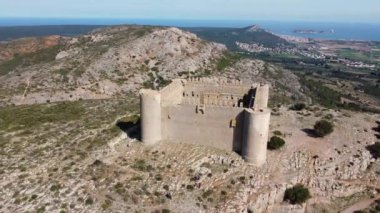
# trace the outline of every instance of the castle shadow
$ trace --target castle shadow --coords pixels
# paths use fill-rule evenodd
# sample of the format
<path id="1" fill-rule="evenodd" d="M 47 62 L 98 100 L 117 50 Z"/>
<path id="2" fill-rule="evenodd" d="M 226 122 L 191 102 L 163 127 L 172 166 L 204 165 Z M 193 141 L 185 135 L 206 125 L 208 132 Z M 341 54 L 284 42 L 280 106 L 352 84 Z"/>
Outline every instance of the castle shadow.
<path id="1" fill-rule="evenodd" d="M 127 121 L 118 121 L 116 124 L 117 127 L 128 135 L 128 137 L 134 139 L 141 140 L 141 134 L 140 119 L 139 119 L 135 122 Z"/>
<path id="2" fill-rule="evenodd" d="M 301 130 L 306 133 L 309 137 L 318 138 L 319 137 L 314 129 L 306 128 Z"/>
<path id="3" fill-rule="evenodd" d="M 380 134 L 375 134 L 375 137 L 378 139 L 380 139 Z"/>
<path id="4" fill-rule="evenodd" d="M 242 154 L 243 140 L 244 140 L 243 136 L 244 116 L 244 112 L 245 111 L 241 112 L 235 117 L 236 122 L 236 126 L 234 127 L 233 136 L 233 151 L 240 155 Z"/>
<path id="5" fill-rule="evenodd" d="M 380 143 L 376 143 L 371 145 L 366 146 L 366 149 L 369 151 L 373 158 L 378 159 L 380 156 Z"/>

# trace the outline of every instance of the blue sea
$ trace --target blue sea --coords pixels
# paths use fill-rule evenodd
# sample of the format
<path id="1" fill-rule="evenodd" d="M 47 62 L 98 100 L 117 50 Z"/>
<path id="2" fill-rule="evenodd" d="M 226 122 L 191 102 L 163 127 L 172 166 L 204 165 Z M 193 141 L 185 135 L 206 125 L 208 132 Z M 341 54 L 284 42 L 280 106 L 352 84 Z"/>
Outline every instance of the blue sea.
<path id="1" fill-rule="evenodd" d="M 30 26 L 53 25 L 114 25 L 127 24 L 150 25 L 166 26 L 187 27 L 244 27 L 252 25 L 258 25 L 263 28 L 276 34 L 289 35 L 302 37 L 328 39 L 351 40 L 363 40 L 380 41 L 380 23 L 339 23 L 321 22 L 279 21 L 247 20 L 174 20 L 152 19 L 64 19 L 30 18 L 0 18 L 0 26 Z M 321 31 L 328 31 L 332 30 L 336 33 L 299 34 L 294 32 L 295 29 L 299 29 Z"/>

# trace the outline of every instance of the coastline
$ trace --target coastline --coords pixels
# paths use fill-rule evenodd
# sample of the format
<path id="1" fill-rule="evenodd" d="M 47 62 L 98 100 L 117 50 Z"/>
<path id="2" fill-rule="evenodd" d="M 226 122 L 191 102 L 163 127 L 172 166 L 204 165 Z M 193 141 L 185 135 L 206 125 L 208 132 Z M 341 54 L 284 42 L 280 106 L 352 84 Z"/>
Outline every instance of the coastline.
<path id="1" fill-rule="evenodd" d="M 171 20 L 149 19 L 60 19 L 34 18 L 30 19 L 26 18 L 0 18 L 0 28 L 9 27 L 13 27 L 17 28 L 38 26 L 47 28 L 61 26 L 90 26 L 101 25 L 105 26 L 112 25 L 134 24 L 141 25 L 171 26 L 178 27 L 216 27 L 237 28 L 241 28 L 255 24 L 265 29 L 274 34 L 279 35 L 295 36 L 295 37 L 316 39 L 331 40 L 360 41 L 380 41 L 380 23 L 335 23 L 313 22 L 264 21 L 260 20 Z M 334 28 L 334 33 L 298 33 L 294 31 L 298 29 L 310 29 L 316 32 L 322 31 L 326 32 Z"/>

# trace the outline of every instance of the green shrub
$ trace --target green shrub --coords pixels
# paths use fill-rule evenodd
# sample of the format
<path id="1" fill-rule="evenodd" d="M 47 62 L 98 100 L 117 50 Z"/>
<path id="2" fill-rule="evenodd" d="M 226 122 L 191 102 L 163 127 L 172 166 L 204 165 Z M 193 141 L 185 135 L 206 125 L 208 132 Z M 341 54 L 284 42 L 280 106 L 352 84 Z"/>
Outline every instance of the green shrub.
<path id="1" fill-rule="evenodd" d="M 323 119 L 330 120 L 334 119 L 333 118 L 333 115 L 332 114 L 328 114 L 324 116 Z"/>
<path id="2" fill-rule="evenodd" d="M 38 104 L 26 106 L 6 107 L 0 108 L 0 130 L 6 130 L 11 131 L 23 129 L 29 129 L 32 127 L 47 123 L 61 122 L 77 120 L 81 119 L 86 109 L 80 102 L 60 102 L 62 103 L 48 104 Z"/>
<path id="3" fill-rule="evenodd" d="M 55 56 L 59 53 L 61 47 L 60 45 L 56 45 L 56 46 L 51 47 L 36 51 L 36 52 L 29 53 L 23 54 L 15 54 L 14 58 L 10 60 L 0 63 L 0 75 L 4 75 L 14 70 L 18 67 L 25 67 L 36 64 L 53 61 L 55 60 Z"/>
<path id="4" fill-rule="evenodd" d="M 137 160 L 135 160 L 135 162 L 132 166 L 132 168 L 136 169 L 140 171 L 149 172 L 153 170 L 154 170 L 153 166 L 145 162 L 145 160 L 141 159 Z"/>
<path id="5" fill-rule="evenodd" d="M 155 177 L 156 180 L 158 181 L 162 181 L 162 177 L 161 174 L 157 174 Z"/>
<path id="6" fill-rule="evenodd" d="M 306 108 L 306 104 L 304 103 L 298 103 L 294 104 L 294 105 L 290 107 L 290 109 L 296 111 L 300 111 Z"/>
<path id="7" fill-rule="evenodd" d="M 112 202 L 113 201 L 106 199 L 108 200 L 105 200 L 103 204 L 101 206 L 102 209 L 105 210 L 109 208 L 110 206 L 111 208 Z"/>
<path id="8" fill-rule="evenodd" d="M 221 58 L 220 57 L 216 64 L 216 68 L 218 71 L 222 71 L 236 63 L 240 58 L 240 56 L 239 55 L 226 52 Z"/>
<path id="9" fill-rule="evenodd" d="M 35 194 L 33 194 L 30 199 L 30 201 L 33 200 L 35 200 L 38 196 Z"/>
<path id="10" fill-rule="evenodd" d="M 88 205 L 92 205 L 93 203 L 93 199 L 90 197 L 86 199 L 85 204 Z"/>
<path id="11" fill-rule="evenodd" d="M 244 184 L 245 182 L 245 178 L 246 180 L 245 176 L 240 176 L 238 179 L 240 182 Z"/>
<path id="12" fill-rule="evenodd" d="M 194 190 L 194 186 L 192 185 L 188 185 L 187 184 L 186 189 L 190 191 Z"/>
<path id="13" fill-rule="evenodd" d="M 289 202 L 292 204 L 301 204 L 307 201 L 311 196 L 309 191 L 308 188 L 307 188 L 300 184 L 298 184 L 294 186 L 294 187 L 286 189 L 285 193 L 284 200 Z"/>
<path id="14" fill-rule="evenodd" d="M 324 85 L 324 83 L 320 81 L 317 81 L 309 79 L 303 76 L 301 76 L 300 80 L 301 84 L 306 87 L 308 91 L 308 96 L 309 94 L 312 99 L 313 103 L 318 103 L 328 108 L 335 108 L 339 106 L 340 104 L 340 99 L 342 95 L 338 92 Z"/>
<path id="15" fill-rule="evenodd" d="M 278 136 L 282 136 L 282 132 L 278 130 L 274 130 L 276 131 L 273 131 L 273 135 Z"/>
<path id="16" fill-rule="evenodd" d="M 273 136 L 268 143 L 267 146 L 269 150 L 276 150 L 284 146 L 285 145 L 285 141 L 281 138 L 277 136 Z"/>
<path id="17" fill-rule="evenodd" d="M 162 211 L 160 212 L 165 213 L 170 213 L 170 210 L 168 209 L 162 209 Z"/>
<path id="18" fill-rule="evenodd" d="M 44 213 L 45 211 L 45 206 L 41 207 L 36 210 L 36 213 Z"/>
<path id="19" fill-rule="evenodd" d="M 62 187 L 58 184 L 56 185 L 52 185 L 50 188 L 51 191 L 57 191 Z"/>
<path id="20" fill-rule="evenodd" d="M 323 137 L 333 132 L 333 124 L 331 122 L 324 120 L 320 120 L 315 123 L 314 128 L 316 135 L 320 137 Z"/>
<path id="21" fill-rule="evenodd" d="M 210 196 L 213 192 L 213 190 L 208 190 L 204 192 L 203 191 L 202 198 L 206 198 Z"/>
<path id="22" fill-rule="evenodd" d="M 168 185 L 164 185 L 163 187 L 167 192 L 169 190 L 169 186 Z"/>

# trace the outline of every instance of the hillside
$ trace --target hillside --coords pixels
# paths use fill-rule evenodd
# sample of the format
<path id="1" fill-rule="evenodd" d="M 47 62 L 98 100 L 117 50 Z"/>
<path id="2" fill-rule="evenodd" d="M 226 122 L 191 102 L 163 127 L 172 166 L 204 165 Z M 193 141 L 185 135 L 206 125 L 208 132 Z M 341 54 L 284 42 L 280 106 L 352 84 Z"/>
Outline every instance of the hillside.
<path id="1" fill-rule="evenodd" d="M 380 161 L 375 149 L 380 143 L 380 114 L 348 110 L 340 105 L 341 94 L 327 87 L 325 82 L 309 79 L 317 74 L 299 75 L 295 69 L 229 52 L 224 45 L 203 40 L 194 34 L 174 28 L 137 26 L 117 26 L 106 28 L 96 29 L 85 35 L 74 37 L 54 37 L 21 39 L 10 42 L 0 52 L 5 57 L 0 64 L 0 154 L 0 212 L 219 212 L 342 212 L 359 209 L 363 202 L 368 203 L 363 208 L 380 199 Z M 161 141 L 157 146 L 146 146 L 140 142 L 140 118 L 138 90 L 143 87 L 158 89 L 164 87 L 173 77 L 206 76 L 241 80 L 245 83 L 266 82 L 271 84 L 269 105 L 272 110 L 269 135 L 285 139 L 285 145 L 277 150 L 268 150 L 266 164 L 260 169 L 247 164 L 237 153 L 202 146 Z M 293 205 L 283 199 L 285 190 L 297 184 L 302 184 L 310 190 L 311 197 L 304 205 Z M 322 119 L 333 123 L 334 132 L 324 137 L 316 137 L 313 133 L 313 124 Z M 294 110 L 294 103 L 303 103 L 304 109 Z M 245 32 L 261 32 L 260 28 L 250 27 Z M 331 79 L 321 75 L 317 78 Z M 348 89 L 342 86 L 339 91 Z"/>
<path id="2" fill-rule="evenodd" d="M 223 45 L 203 41 L 193 34 L 174 28 L 169 28 L 134 26 L 120 26 L 95 30 L 84 36 L 63 39 L 64 42 L 57 42 L 46 48 L 34 48 L 35 51 L 19 50 L 18 46 L 27 47 L 24 40 L 19 40 L 7 44 L 6 51 L 2 51 L 2 54 L 15 55 L 12 59 L 0 63 L 0 98 L 3 103 L 24 104 L 53 102 L 67 100 L 92 99 L 102 99 L 137 91 L 144 85 L 148 87 L 159 87 L 165 84 L 172 78 L 180 76 L 184 72 L 190 72 L 201 74 L 207 70 L 212 70 L 218 58 L 220 58 L 226 49 Z M 34 39 L 29 43 L 34 44 Z"/>
<path id="3" fill-rule="evenodd" d="M 236 42 L 251 44 L 252 43 L 256 43 L 264 46 L 265 47 L 276 47 L 282 45 L 288 45 L 287 41 L 271 33 L 266 31 L 255 25 L 247 27 L 241 28 L 185 28 L 185 29 L 198 35 L 200 38 L 211 41 L 224 44 L 231 50 L 239 50 L 238 45 L 237 47 Z"/>
<path id="4" fill-rule="evenodd" d="M 56 25 L 56 26 L 53 25 L 49 26 L 24 26 L 4 27 L 0 27 L 0 41 L 9 41 L 22 38 L 29 37 L 43 37 L 52 35 L 69 36 L 78 36 L 89 32 L 94 29 L 99 28 L 105 26 L 95 25 Z"/>
<path id="5" fill-rule="evenodd" d="M 354 114 L 345 111 L 341 112 L 315 106 L 299 111 L 291 111 L 286 107 L 274 108 L 271 120 L 271 136 L 278 133 L 286 140 L 286 144 L 282 149 L 268 152 L 267 164 L 260 168 L 253 167 L 243 161 L 238 154 L 202 146 L 163 142 L 155 146 L 145 146 L 136 140 L 138 136 L 138 99 L 133 95 L 127 95 L 119 99 L 80 101 L 5 107 L 0 108 L 0 173 L 2 193 L 0 193 L 0 212 L 149 212 L 155 211 L 188 212 L 244 212 L 256 210 L 260 212 L 340 212 L 362 200 L 380 199 L 378 173 L 380 169 L 380 159 L 375 160 L 366 147 L 376 141 L 374 128 L 380 116 L 360 113 Z M 312 197 L 305 205 L 292 205 L 283 201 L 285 189 L 298 183 L 306 185 L 312 193 Z M 337 126 L 332 134 L 324 138 L 311 137 L 304 129 L 312 127 L 315 121 L 322 117 L 329 118 Z"/>
<path id="6" fill-rule="evenodd" d="M 10 60 L 21 55 L 25 55 L 29 53 L 35 53 L 39 51 L 60 45 L 64 44 L 68 39 L 60 36 L 49 36 L 45 37 L 39 37 L 23 38 L 15 40 L 5 43 L 0 43 L 0 63 L 6 61 Z"/>

